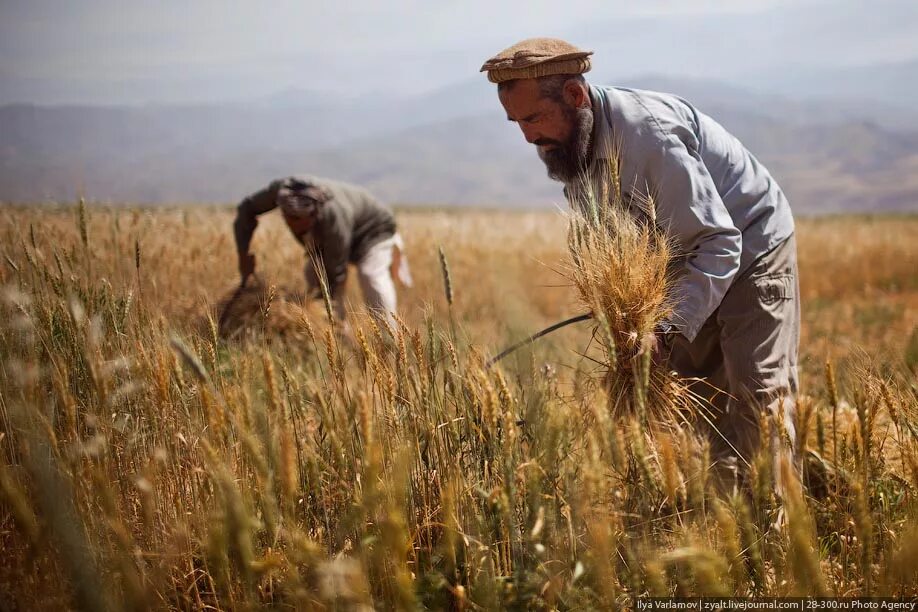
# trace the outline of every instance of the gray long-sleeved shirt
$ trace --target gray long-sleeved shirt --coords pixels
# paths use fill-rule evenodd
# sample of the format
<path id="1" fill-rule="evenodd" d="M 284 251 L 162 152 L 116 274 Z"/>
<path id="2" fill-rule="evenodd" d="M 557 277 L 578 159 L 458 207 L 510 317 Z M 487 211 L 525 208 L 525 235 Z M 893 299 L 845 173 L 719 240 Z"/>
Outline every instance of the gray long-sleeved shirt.
<path id="1" fill-rule="evenodd" d="M 277 207 L 279 193 L 295 184 L 306 183 L 324 188 L 332 196 L 320 208 L 316 222 L 311 231 L 311 245 L 322 259 L 332 296 L 340 289 L 346 278 L 348 262 L 359 262 L 371 247 L 381 241 L 394 235 L 396 231 L 396 223 L 392 211 L 379 202 L 367 191 L 359 187 L 327 179 L 309 176 L 298 176 L 275 180 L 263 189 L 245 198 L 238 206 L 234 229 L 238 253 L 247 253 L 260 215 Z M 308 236 L 295 236 L 303 244 Z"/>
<path id="2" fill-rule="evenodd" d="M 627 200 L 638 201 L 652 194 L 655 204 L 656 224 L 673 240 L 682 257 L 674 291 L 675 305 L 673 323 L 690 342 L 719 305 L 732 282 L 756 260 L 792 235 L 794 223 L 789 205 L 781 189 L 763 165 L 727 130 L 684 100 L 673 95 L 623 88 L 590 86 L 594 114 L 593 157 L 589 171 L 595 178 L 608 163 L 608 152 L 619 151 L 621 189 Z M 564 191 L 573 204 L 577 198 L 577 184 L 568 184 Z"/>

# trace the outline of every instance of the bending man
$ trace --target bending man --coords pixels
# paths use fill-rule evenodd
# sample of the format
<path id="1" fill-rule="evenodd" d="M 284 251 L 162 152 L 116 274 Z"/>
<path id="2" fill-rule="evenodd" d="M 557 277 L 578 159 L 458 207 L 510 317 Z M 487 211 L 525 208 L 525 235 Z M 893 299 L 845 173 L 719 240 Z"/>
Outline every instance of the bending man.
<path id="1" fill-rule="evenodd" d="M 295 176 L 276 180 L 263 189 L 245 198 L 238 206 L 234 227 L 240 274 L 243 281 L 255 271 L 256 257 L 248 250 L 258 222 L 258 216 L 279 207 L 292 234 L 305 248 L 310 257 L 305 270 L 308 297 L 321 297 L 320 274 L 324 273 L 337 315 L 342 321 L 345 317 L 344 292 L 348 262 L 356 265 L 360 284 L 367 306 L 373 314 L 391 322 L 397 303 L 394 276 L 406 286 L 412 285 L 393 213 L 362 188 L 317 177 Z"/>

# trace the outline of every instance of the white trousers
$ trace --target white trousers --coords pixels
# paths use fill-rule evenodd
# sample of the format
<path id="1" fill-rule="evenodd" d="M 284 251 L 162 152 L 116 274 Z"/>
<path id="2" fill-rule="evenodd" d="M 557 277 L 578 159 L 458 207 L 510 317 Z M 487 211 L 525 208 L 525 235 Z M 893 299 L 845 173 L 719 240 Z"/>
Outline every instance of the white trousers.
<path id="1" fill-rule="evenodd" d="M 395 324 L 394 316 L 397 308 L 397 296 L 395 282 L 396 277 L 405 288 L 413 285 L 407 259 L 404 254 L 402 238 L 398 233 L 391 237 L 381 241 L 371 247 L 356 265 L 360 287 L 367 307 L 371 314 L 381 320 L 385 320 L 391 325 Z M 339 292 L 334 301 L 335 310 L 339 320 L 344 320 L 346 312 L 343 292 Z M 307 266 L 307 284 L 312 286 L 313 281 L 308 271 L 311 266 Z"/>

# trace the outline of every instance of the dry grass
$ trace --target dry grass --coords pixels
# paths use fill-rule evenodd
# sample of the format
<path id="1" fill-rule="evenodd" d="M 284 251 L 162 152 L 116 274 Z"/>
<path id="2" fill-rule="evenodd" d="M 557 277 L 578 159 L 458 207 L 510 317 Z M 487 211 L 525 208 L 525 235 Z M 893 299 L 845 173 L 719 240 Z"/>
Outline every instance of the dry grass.
<path id="1" fill-rule="evenodd" d="M 235 275 L 228 210 L 86 210 L 81 218 L 74 209 L 4 209 L 0 218 L 0 284 L 3 288 L 0 337 L 0 586 L 4 607 L 23 609 L 209 608 L 392 609 L 606 608 L 642 594 L 760 594 L 917 595 L 918 398 L 904 359 L 917 323 L 917 219 L 839 219 L 801 223 L 799 238 L 804 302 L 804 390 L 797 432 L 813 452 L 807 482 L 791 485 L 783 512 L 774 496 L 774 469 L 766 456 L 755 463 L 750 496 L 720 494 L 709 476 L 707 449 L 689 430 L 648 432 L 637 420 L 610 414 L 583 352 L 591 330 L 569 329 L 490 371 L 482 361 L 503 343 L 579 311 L 578 293 L 555 267 L 565 258 L 564 219 L 551 214 L 417 212 L 400 215 L 417 286 L 402 296 L 405 323 L 393 336 L 356 317 L 353 342 L 342 341 L 325 324 L 323 307 L 298 304 L 303 258 L 276 218 L 265 220 L 255 244 L 268 297 L 259 292 L 245 341 L 222 340 L 214 324 L 218 301 L 233 289 Z M 448 260 L 453 304 L 445 299 L 439 246 Z M 282 335 L 271 317 L 293 312 Z M 862 264 L 858 253 L 869 253 L 879 265 Z M 827 356 L 839 367 L 825 378 Z"/>

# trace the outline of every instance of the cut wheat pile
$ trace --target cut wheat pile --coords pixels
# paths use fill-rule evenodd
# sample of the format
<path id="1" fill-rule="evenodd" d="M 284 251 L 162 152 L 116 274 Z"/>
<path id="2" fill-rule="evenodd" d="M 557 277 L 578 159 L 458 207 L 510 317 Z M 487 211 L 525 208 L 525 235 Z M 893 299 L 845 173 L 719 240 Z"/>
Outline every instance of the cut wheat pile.
<path id="1" fill-rule="evenodd" d="M 327 318 L 320 304 L 313 302 L 306 302 L 303 297 L 279 290 L 275 285 L 254 279 L 224 297 L 216 303 L 216 315 L 217 331 L 220 337 L 228 341 L 243 340 L 254 335 L 264 338 L 277 338 L 293 344 L 308 346 L 310 337 L 310 327 L 316 323 L 325 324 Z M 213 324 L 213 319 L 209 317 L 208 325 Z"/>

